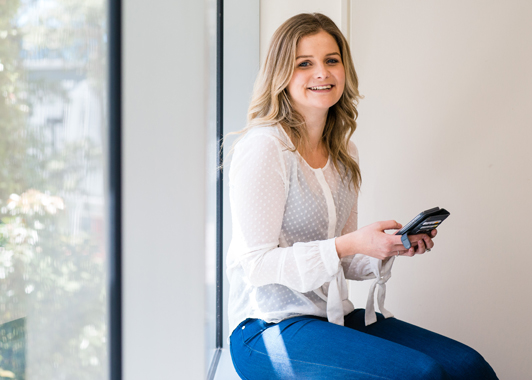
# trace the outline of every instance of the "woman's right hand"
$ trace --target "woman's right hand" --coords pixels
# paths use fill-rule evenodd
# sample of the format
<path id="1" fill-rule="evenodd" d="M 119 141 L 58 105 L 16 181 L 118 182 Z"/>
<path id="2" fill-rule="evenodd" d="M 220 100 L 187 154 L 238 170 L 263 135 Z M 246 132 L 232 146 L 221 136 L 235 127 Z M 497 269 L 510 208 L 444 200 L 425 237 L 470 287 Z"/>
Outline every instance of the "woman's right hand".
<path id="1" fill-rule="evenodd" d="M 362 254 L 383 260 L 396 255 L 402 255 L 411 256 L 424 253 L 428 247 L 430 250 L 434 245 L 432 239 L 436 234 L 436 230 L 432 231 L 430 236 L 425 234 L 413 235 L 409 236 L 412 247 L 407 250 L 401 241 L 401 235 L 395 235 L 386 233 L 387 230 L 397 230 L 403 227 L 402 225 L 393 220 L 374 223 L 352 232 L 341 236 L 335 239 L 337 253 L 340 258 L 356 254 Z"/>

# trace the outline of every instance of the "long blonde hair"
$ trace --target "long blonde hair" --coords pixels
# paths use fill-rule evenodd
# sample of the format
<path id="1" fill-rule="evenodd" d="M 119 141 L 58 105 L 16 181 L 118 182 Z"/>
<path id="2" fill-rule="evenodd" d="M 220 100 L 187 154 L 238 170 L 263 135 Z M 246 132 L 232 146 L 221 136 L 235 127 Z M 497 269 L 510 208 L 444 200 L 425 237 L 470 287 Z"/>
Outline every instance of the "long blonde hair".
<path id="1" fill-rule="evenodd" d="M 277 29 L 272 38 L 268 52 L 254 85 L 252 98 L 248 111 L 248 125 L 238 133 L 243 135 L 254 127 L 280 125 L 285 131 L 294 145 L 293 152 L 299 148 L 305 152 L 308 142 L 308 134 L 303 116 L 295 110 L 291 103 L 287 88 L 295 69 L 297 44 L 303 37 L 316 34 L 322 31 L 329 33 L 337 42 L 345 72 L 345 86 L 343 94 L 337 103 L 329 109 L 322 138 L 325 146 L 336 168 L 345 178 L 351 172 L 353 185 L 359 190 L 361 179 L 359 166 L 349 153 L 348 143 L 356 128 L 356 120 L 358 113 L 356 106 L 361 97 L 358 91 L 358 80 L 347 41 L 341 32 L 331 19 L 320 13 L 296 15 L 287 20 Z M 339 161 L 348 169 L 346 173 L 340 172 Z"/>

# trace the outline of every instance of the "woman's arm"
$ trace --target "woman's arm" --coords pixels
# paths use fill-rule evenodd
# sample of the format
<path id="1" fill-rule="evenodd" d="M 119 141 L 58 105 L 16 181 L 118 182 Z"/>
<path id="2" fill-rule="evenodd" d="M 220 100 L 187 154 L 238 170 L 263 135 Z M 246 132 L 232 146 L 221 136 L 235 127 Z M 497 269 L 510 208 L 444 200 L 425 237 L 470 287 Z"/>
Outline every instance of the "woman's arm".
<path id="1" fill-rule="evenodd" d="M 426 249 L 434 246 L 432 239 L 436 234 L 436 230 L 432 231 L 431 236 L 425 234 L 413 235 L 409 236 L 412 247 L 408 250 L 403 246 L 400 235 L 388 234 L 384 231 L 401 229 L 402 225 L 393 220 L 373 223 L 365 227 L 342 236 L 336 239 L 336 248 L 340 258 L 360 253 L 382 260 L 387 259 L 392 256 L 401 255 L 411 256 L 424 253 Z"/>
<path id="2" fill-rule="evenodd" d="M 361 228 L 362 232 L 358 232 L 358 215 L 357 202 L 356 200 L 345 226 L 342 231 L 342 235 L 335 240 L 335 246 L 343 268 L 345 277 L 352 280 L 363 280 L 375 278 L 376 276 L 377 261 L 382 260 L 377 255 L 379 253 L 371 243 L 365 250 L 362 246 L 372 239 L 377 242 L 387 238 L 383 230 L 381 237 L 378 230 L 371 233 Z M 404 247 L 399 247 L 404 251 Z M 387 260 L 387 256 L 383 259 Z M 384 242 L 379 244 L 385 244 Z"/>
<path id="3" fill-rule="evenodd" d="M 341 259 L 346 278 L 359 280 L 372 278 L 369 262 L 369 258 L 386 261 L 391 257 L 398 255 L 412 256 L 416 254 L 421 254 L 425 252 L 426 248 L 431 248 L 435 245 L 431 238 L 436 236 L 436 230 L 433 230 L 431 236 L 423 234 L 408 236 L 413 246 L 408 250 L 405 249 L 401 241 L 401 236 L 386 233 L 385 230 L 395 230 L 400 229 L 402 225 L 393 220 L 377 222 L 357 230 L 357 207 L 356 203 L 342 232 L 342 236 L 336 238 L 335 244 L 338 255 Z"/>
<path id="4" fill-rule="evenodd" d="M 334 239 L 295 244 L 291 247 L 279 248 L 280 237 L 288 191 L 288 179 L 281 146 L 274 136 L 259 133 L 244 138 L 238 143 L 232 160 L 230 174 L 230 190 L 233 219 L 233 240 L 231 250 L 232 254 L 228 259 L 228 266 L 240 264 L 252 285 L 257 286 L 276 283 L 284 285 L 300 292 L 307 292 L 315 289 L 332 280 L 341 269 L 339 257 L 336 251 Z"/>

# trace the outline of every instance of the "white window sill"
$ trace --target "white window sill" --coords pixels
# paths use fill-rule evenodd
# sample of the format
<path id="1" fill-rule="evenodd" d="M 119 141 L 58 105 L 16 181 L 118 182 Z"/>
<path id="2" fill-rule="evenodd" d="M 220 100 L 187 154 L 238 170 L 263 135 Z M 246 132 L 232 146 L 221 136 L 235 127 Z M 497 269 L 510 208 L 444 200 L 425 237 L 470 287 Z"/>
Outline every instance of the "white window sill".
<path id="1" fill-rule="evenodd" d="M 240 378 L 236 372 L 232 363 L 229 350 L 227 349 L 222 349 L 222 351 L 214 378 L 214 380 L 240 380 Z"/>

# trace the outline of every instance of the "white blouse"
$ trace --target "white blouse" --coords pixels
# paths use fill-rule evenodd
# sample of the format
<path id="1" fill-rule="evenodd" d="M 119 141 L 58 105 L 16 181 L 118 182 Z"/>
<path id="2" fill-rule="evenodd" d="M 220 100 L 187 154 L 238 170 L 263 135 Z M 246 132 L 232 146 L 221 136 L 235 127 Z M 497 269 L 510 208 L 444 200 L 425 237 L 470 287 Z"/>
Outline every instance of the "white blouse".
<path id="1" fill-rule="evenodd" d="M 346 279 L 359 280 L 376 279 L 370 288 L 365 315 L 366 326 L 376 321 L 374 302 L 375 287 L 379 287 L 377 299 L 380 310 L 386 318 L 393 316 L 384 306 L 385 284 L 390 277 L 394 258 L 384 261 L 361 254 L 339 259 L 335 245 L 335 237 L 357 230 L 357 196 L 350 175 L 342 180 L 330 157 L 325 167 L 318 169 L 311 168 L 300 154 L 289 150 L 293 145 L 284 130 L 280 127 L 258 127 L 251 130 L 236 144 L 229 173 L 233 234 L 227 258 L 227 274 L 230 282 L 229 299 L 229 314 L 230 332 L 245 318 L 256 318 L 275 323 L 298 315 L 313 315 L 327 318 L 330 322 L 343 325 L 344 316 L 355 309 L 349 299 Z M 351 154 L 358 163 L 358 153 L 354 143 L 350 142 Z M 345 168 L 340 162 L 339 166 L 342 172 Z"/>

